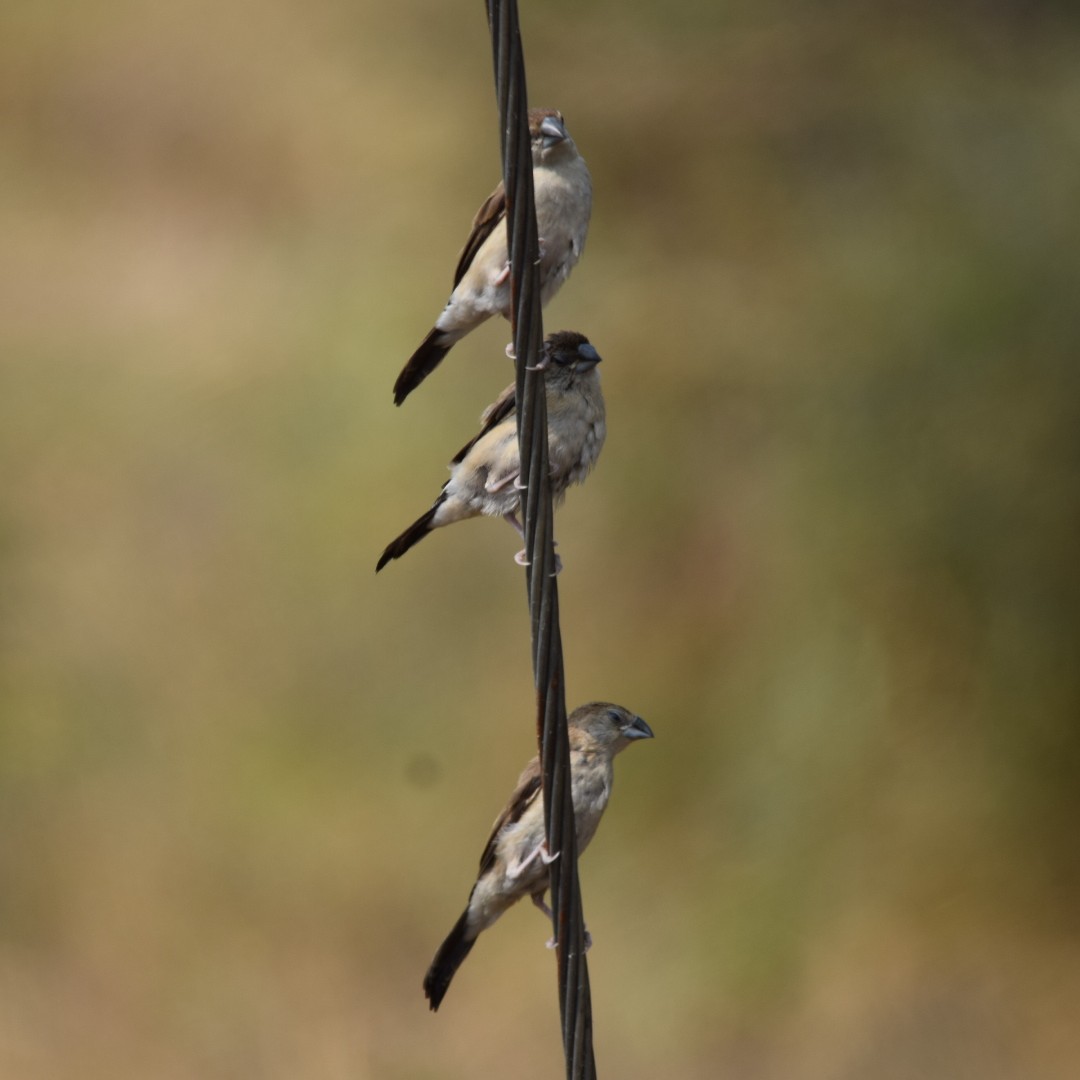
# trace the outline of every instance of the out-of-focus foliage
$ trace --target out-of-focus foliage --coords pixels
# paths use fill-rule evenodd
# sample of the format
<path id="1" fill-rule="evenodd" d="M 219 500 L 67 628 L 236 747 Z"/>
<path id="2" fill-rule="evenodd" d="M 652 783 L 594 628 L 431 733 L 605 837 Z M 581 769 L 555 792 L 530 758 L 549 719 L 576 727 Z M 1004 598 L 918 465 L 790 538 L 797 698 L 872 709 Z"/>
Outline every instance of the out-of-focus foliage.
<path id="1" fill-rule="evenodd" d="M 523 4 L 532 100 L 561 108 L 594 173 L 597 205 L 586 258 L 546 314 L 548 328 L 582 329 L 602 352 L 611 434 L 599 469 L 558 518 L 570 704 L 609 696 L 644 714 L 659 738 L 621 758 L 617 796 L 583 868 L 600 1067 L 605 1076 L 809 1080 L 1064 1080 L 1080 1061 L 1080 858 L 1080 625 L 1080 26 L 1070 3 L 551 3 Z M 377 552 L 436 495 L 444 463 L 509 376 L 505 325 L 478 330 L 400 411 L 391 406 L 392 379 L 439 309 L 471 214 L 498 176 L 497 134 L 484 6 L 431 0 L 6 4 L 0 21 L 0 1075 L 15 1078 L 546 1078 L 561 1074 L 553 966 L 536 913 L 515 910 L 477 947 L 436 1018 L 426 1012 L 419 980 L 464 901 L 486 829 L 533 746 L 525 596 L 509 529 L 483 521 L 438 534 L 375 579 Z"/>

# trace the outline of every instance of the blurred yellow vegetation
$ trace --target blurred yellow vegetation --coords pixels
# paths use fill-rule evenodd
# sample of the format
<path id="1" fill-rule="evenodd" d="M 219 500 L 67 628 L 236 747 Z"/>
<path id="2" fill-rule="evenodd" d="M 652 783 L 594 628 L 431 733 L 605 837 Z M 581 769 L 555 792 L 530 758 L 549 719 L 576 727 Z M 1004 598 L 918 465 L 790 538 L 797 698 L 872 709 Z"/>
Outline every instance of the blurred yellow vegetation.
<path id="1" fill-rule="evenodd" d="M 532 102 L 561 109 L 595 176 L 596 204 L 587 253 L 545 323 L 586 332 L 601 352 L 611 431 L 599 470 L 558 516 L 569 704 L 610 697 L 645 715 L 658 740 L 620 760 L 617 794 L 583 869 L 600 1071 L 608 1077 L 765 1080 L 1066 1080 L 1080 1059 L 1080 768 L 1080 374 L 1080 23 L 1067 3 L 972 0 L 955 5 L 548 2 L 522 5 Z M 546 1078 L 561 1074 L 553 966 L 536 913 L 515 910 L 479 945 L 437 1018 L 427 1012 L 419 981 L 465 899 L 487 827 L 534 746 L 525 595 L 511 531 L 491 522 L 445 531 L 375 578 L 378 551 L 437 494 L 445 463 L 510 376 L 506 325 L 484 326 L 398 411 L 390 404 L 392 379 L 439 311 L 471 214 L 498 177 L 497 125 L 484 6 L 424 0 L 65 5 L 46 0 L 0 12 L 0 849 L 0 1076 L 14 1078 Z"/>

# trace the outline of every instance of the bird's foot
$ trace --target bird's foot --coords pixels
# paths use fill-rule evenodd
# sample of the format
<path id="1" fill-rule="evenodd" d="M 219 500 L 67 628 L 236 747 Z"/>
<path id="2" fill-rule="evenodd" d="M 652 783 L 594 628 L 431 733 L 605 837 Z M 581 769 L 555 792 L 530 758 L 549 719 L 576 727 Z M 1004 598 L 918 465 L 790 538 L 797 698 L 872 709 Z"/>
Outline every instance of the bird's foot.
<path id="1" fill-rule="evenodd" d="M 493 285 L 497 287 L 503 285 L 510 278 L 511 268 L 509 261 L 508 261 L 499 273 L 493 279 Z"/>
<path id="2" fill-rule="evenodd" d="M 558 858 L 558 853 L 552 856 L 548 853 L 546 841 L 539 843 L 526 857 L 513 860 L 506 869 L 506 877 L 510 880 L 516 880 L 537 858 L 545 865 L 549 865 Z"/>
<path id="3" fill-rule="evenodd" d="M 516 353 L 514 343 L 510 341 L 505 348 L 505 352 L 507 357 L 512 360 L 516 360 Z"/>
<path id="4" fill-rule="evenodd" d="M 514 555 L 514 560 L 516 564 L 523 567 L 527 567 L 531 565 L 528 555 L 527 549 L 523 549 Z M 563 569 L 563 563 L 559 555 L 555 554 L 554 569 L 550 576 L 555 578 Z"/>
<path id="5" fill-rule="evenodd" d="M 584 950 L 586 953 L 592 948 L 592 936 L 586 928 L 584 931 Z M 545 943 L 546 948 L 551 949 L 555 949 L 558 943 L 556 938 L 554 936 Z"/>

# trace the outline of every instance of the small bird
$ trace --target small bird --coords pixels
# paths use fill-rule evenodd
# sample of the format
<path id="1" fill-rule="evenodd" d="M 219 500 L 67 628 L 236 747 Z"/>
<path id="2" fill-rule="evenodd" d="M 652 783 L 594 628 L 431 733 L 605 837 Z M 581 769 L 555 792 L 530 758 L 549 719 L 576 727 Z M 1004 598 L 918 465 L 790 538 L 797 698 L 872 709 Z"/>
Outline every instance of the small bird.
<path id="1" fill-rule="evenodd" d="M 450 477 L 433 506 L 387 546 L 377 563 L 376 573 L 391 560 L 399 558 L 434 529 L 475 516 L 502 516 L 522 535 L 523 530 L 515 512 L 519 505 L 520 466 L 516 414 L 516 392 L 512 383 L 481 416 L 481 432 L 453 457 Z M 546 337 L 539 366 L 543 369 L 548 420 L 549 461 L 553 498 L 561 501 L 569 485 L 582 482 L 597 460 L 606 435 L 605 408 L 596 366 L 602 359 L 583 334 L 561 330 Z M 522 564 L 525 553 L 520 551 L 514 559 Z"/>
<path id="2" fill-rule="evenodd" d="M 552 913 L 542 898 L 549 885 L 549 866 L 561 853 L 547 851 L 544 829 L 540 761 L 535 756 L 522 772 L 515 790 L 497 819 L 480 860 L 479 874 L 464 912 L 438 950 L 422 984 L 432 1012 L 437 1010 L 455 973 L 470 952 L 479 934 L 491 926 L 513 904 L 528 895 L 550 920 Z M 594 835 L 612 792 L 614 756 L 635 740 L 654 737 L 648 723 L 625 708 L 607 702 L 593 702 L 577 708 L 568 718 L 572 799 L 574 808 L 578 853 L 583 852 Z"/>
<path id="3" fill-rule="evenodd" d="M 496 313 L 510 318 L 510 293 L 505 191 L 502 182 L 478 211 L 455 270 L 453 291 L 437 322 L 400 373 L 393 389 L 397 406 L 434 370 L 455 343 Z M 562 285 L 582 255 L 591 212 L 592 188 L 590 173 L 567 130 L 560 111 L 547 109 L 531 109 L 528 114 L 534 175 L 535 205 L 540 246 L 541 305 L 546 305 Z"/>

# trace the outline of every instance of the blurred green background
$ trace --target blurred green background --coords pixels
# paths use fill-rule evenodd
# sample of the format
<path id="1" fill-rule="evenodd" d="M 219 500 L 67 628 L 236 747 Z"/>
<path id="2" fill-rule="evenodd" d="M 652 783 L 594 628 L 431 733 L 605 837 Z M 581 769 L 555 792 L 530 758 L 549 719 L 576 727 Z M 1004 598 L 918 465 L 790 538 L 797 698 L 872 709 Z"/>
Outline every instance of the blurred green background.
<path id="1" fill-rule="evenodd" d="M 659 737 L 620 758 L 617 795 L 582 867 L 601 1075 L 764 1080 L 1052 1080 L 1074 1076 L 1080 1053 L 1080 483 L 1080 21 L 1070 3 L 545 2 L 523 4 L 532 102 L 561 108 L 595 176 L 596 204 L 586 257 L 544 321 L 587 333 L 601 352 L 611 429 L 601 466 L 558 517 L 569 704 L 609 697 L 645 715 Z M 514 909 L 476 948 L 436 1018 L 427 1013 L 420 978 L 466 899 L 486 830 L 534 745 L 525 593 L 510 529 L 482 521 L 442 532 L 375 578 L 381 546 L 428 505 L 482 408 L 510 379 L 505 324 L 482 327 L 400 411 L 391 405 L 392 380 L 441 307 L 471 215 L 498 178 L 497 124 L 483 4 L 438 1 L 18 2 L 0 13 L 0 1069 L 3 1078 L 554 1078 L 562 1069 L 549 931 L 530 908 Z"/>

